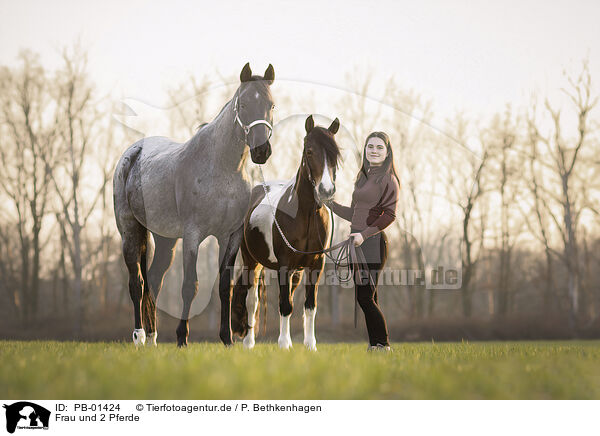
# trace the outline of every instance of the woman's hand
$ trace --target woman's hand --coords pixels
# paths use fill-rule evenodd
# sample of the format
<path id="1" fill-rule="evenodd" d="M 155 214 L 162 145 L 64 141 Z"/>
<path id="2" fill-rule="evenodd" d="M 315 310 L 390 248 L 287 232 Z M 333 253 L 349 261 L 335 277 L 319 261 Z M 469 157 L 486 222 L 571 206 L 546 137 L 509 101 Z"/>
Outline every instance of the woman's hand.
<path id="1" fill-rule="evenodd" d="M 351 237 L 353 242 L 356 247 L 360 246 L 364 241 L 364 239 L 361 233 L 351 233 L 350 236 Z"/>

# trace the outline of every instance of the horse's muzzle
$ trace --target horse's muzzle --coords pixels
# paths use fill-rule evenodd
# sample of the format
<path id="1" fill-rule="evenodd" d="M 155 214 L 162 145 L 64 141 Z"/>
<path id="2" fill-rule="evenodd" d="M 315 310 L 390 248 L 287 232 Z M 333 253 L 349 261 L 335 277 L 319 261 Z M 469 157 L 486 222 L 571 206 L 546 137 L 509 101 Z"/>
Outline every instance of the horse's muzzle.
<path id="1" fill-rule="evenodd" d="M 327 201 L 333 199 L 336 189 L 335 190 L 335 185 L 330 189 L 329 190 L 325 188 L 322 184 L 319 184 L 318 188 L 318 192 L 319 198 L 322 201 Z"/>
<path id="2" fill-rule="evenodd" d="M 250 152 L 252 161 L 257 164 L 262 164 L 266 163 L 272 152 L 271 145 L 268 139 L 265 143 L 259 146 L 251 148 Z"/>

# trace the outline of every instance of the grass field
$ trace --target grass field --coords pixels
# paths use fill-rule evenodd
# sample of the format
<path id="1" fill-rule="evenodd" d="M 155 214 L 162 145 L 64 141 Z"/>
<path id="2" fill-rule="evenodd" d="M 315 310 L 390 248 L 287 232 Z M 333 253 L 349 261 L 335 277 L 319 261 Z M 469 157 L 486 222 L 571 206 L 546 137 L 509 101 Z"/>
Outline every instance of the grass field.
<path id="1" fill-rule="evenodd" d="M 600 399 L 600 341 L 452 343 L 411 343 L 393 344 L 394 353 L 366 353 L 366 344 L 320 344 L 318 353 L 309 352 L 299 343 L 289 352 L 280 351 L 275 344 L 259 344 L 250 352 L 238 344 L 229 350 L 217 343 L 196 343 L 181 351 L 172 344 L 161 344 L 155 349 L 148 348 L 136 350 L 131 343 L 26 342 L 0 341 L 0 398 L 9 399 L 304 399 Z"/>

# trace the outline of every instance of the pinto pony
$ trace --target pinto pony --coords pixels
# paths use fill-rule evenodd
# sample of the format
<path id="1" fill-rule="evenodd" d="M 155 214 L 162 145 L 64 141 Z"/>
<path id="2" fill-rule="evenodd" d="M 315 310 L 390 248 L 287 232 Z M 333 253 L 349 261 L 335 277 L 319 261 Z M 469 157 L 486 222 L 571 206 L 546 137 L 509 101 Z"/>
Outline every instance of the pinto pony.
<path id="1" fill-rule="evenodd" d="M 290 331 L 290 319 L 293 308 L 293 294 L 305 272 L 304 343 L 308 349 L 316 350 L 315 323 L 318 282 L 324 266 L 324 255 L 319 252 L 329 247 L 332 233 L 331 212 L 322 203 L 332 198 L 335 192 L 335 178 L 340 152 L 334 137 L 339 128 L 339 119 L 335 119 L 329 128 L 315 126 L 312 115 L 305 120 L 306 133 L 302 158 L 295 177 L 287 182 L 270 182 L 253 188 L 250 207 L 245 217 L 241 250 L 243 265 L 241 274 L 234 286 L 232 305 L 232 331 L 243 339 L 245 348 L 252 348 L 255 343 L 255 329 L 259 299 L 259 286 L 264 267 L 277 271 L 279 291 L 280 332 L 278 342 L 279 348 L 288 349 L 292 346 Z"/>

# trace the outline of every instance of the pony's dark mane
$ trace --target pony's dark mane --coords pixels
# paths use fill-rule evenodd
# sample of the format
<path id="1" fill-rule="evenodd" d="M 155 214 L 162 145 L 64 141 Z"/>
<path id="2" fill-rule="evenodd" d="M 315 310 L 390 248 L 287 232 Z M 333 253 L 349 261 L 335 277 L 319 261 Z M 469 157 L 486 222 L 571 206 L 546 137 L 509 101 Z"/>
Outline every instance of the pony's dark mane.
<path id="1" fill-rule="evenodd" d="M 326 128 L 318 126 L 315 126 L 308 135 L 313 135 L 316 143 L 322 147 L 327 157 L 329 164 L 335 167 L 337 167 L 340 161 L 341 153 L 336 142 L 333 134 Z"/>

